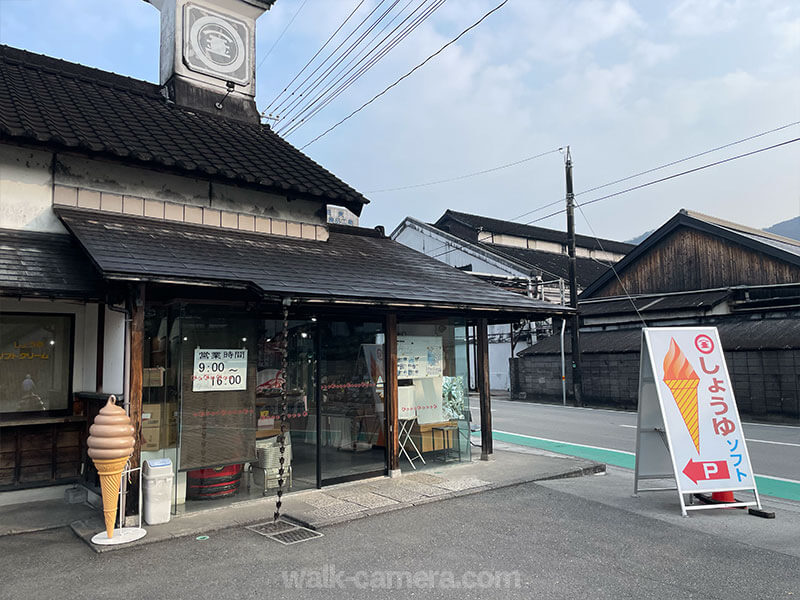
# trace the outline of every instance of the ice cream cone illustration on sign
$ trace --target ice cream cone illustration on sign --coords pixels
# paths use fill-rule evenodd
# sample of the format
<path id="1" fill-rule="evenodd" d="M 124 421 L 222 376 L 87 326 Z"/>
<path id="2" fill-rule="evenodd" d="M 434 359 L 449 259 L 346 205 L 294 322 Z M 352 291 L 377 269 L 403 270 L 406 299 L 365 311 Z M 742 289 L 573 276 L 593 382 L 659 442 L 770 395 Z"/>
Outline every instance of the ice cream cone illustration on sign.
<path id="1" fill-rule="evenodd" d="M 699 378 L 686 357 L 672 337 L 669 349 L 664 359 L 664 381 L 669 388 L 678 407 L 682 417 L 699 455 L 700 449 L 698 403 L 698 392 Z"/>
<path id="2" fill-rule="evenodd" d="M 116 398 L 112 395 L 105 406 L 101 409 L 89 431 L 90 435 L 87 440 L 88 454 L 92 459 L 100 477 L 105 525 L 108 538 L 112 538 L 117 511 L 117 505 L 122 473 L 132 453 L 135 444 L 134 431 L 128 416 L 123 408 L 116 406 Z"/>

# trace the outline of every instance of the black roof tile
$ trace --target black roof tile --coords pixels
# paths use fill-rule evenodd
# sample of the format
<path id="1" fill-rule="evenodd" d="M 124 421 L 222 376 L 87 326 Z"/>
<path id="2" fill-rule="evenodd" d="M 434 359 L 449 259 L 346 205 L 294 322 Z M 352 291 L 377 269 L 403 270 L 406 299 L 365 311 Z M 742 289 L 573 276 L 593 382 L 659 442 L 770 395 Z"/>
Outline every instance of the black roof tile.
<path id="1" fill-rule="evenodd" d="M 300 197 L 344 205 L 359 215 L 367 199 L 264 126 L 190 111 L 166 101 L 157 85 L 10 47 L 0 45 L 0 139 L 32 142 L 60 149 L 69 149 L 136 162 L 143 166 L 167 167 L 188 173 L 258 186 L 268 191 L 290 192 Z"/>
<path id="2" fill-rule="evenodd" d="M 102 298 L 103 283 L 98 273 L 71 236 L 66 234 L 46 233 L 21 230 L 0 229 L 0 294 L 7 296 L 25 296 L 64 297 L 92 299 Z"/>
<path id="3" fill-rule="evenodd" d="M 108 278 L 141 277 L 156 280 L 236 282 L 252 284 L 266 293 L 330 299 L 424 303 L 476 311 L 501 309 L 510 313 L 553 314 L 563 312 L 563 308 L 502 290 L 370 230 L 360 228 L 331 226 L 329 240 L 325 242 L 289 238 L 73 208 L 54 207 L 56 213 Z"/>
<path id="4" fill-rule="evenodd" d="M 549 276 L 569 280 L 569 255 L 538 250 L 528 249 L 478 242 L 479 246 L 490 252 L 508 257 L 525 268 L 532 270 L 543 270 L 543 277 L 546 281 Z M 588 285 L 609 269 L 609 265 L 601 261 L 588 258 L 576 257 L 576 277 L 578 286 L 582 288 Z"/>
<path id="5" fill-rule="evenodd" d="M 564 244 L 568 243 L 567 232 L 544 228 L 477 215 L 448 210 L 433 224 L 438 228 L 442 229 L 460 237 L 458 229 L 448 230 L 447 223 L 450 219 L 474 231 L 475 235 L 468 241 L 477 241 L 477 231 L 488 231 L 499 234 L 505 234 Z M 634 248 L 634 245 L 612 240 L 602 239 L 598 240 L 591 236 L 576 235 L 576 246 L 597 250 L 603 249 L 610 252 L 625 254 Z"/>
<path id="6" fill-rule="evenodd" d="M 776 318 L 774 319 L 727 319 L 716 324 L 724 351 L 732 351 L 770 349 L 800 349 L 800 320 L 789 318 Z M 641 348 L 641 328 L 580 332 L 581 354 L 629 352 L 639 352 Z M 519 353 L 519 356 L 541 354 L 559 354 L 561 350 L 559 336 L 551 336 Z M 569 354 L 571 350 L 570 336 L 565 337 L 565 353 Z"/>

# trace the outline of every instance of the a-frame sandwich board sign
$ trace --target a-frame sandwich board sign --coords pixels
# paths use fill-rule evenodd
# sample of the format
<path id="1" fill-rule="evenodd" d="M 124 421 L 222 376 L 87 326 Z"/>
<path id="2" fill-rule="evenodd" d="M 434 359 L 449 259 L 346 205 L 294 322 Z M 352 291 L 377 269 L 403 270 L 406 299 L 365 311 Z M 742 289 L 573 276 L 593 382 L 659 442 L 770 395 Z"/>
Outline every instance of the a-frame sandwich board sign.
<path id="1" fill-rule="evenodd" d="M 761 506 L 732 387 L 717 329 L 713 327 L 643 328 L 640 364 L 634 495 L 647 491 L 677 490 L 683 517 L 691 510 L 753 506 Z M 690 505 L 686 504 L 685 495 L 729 491 L 753 491 L 754 501 Z M 641 480 L 673 479 L 677 487 L 640 487 Z"/>

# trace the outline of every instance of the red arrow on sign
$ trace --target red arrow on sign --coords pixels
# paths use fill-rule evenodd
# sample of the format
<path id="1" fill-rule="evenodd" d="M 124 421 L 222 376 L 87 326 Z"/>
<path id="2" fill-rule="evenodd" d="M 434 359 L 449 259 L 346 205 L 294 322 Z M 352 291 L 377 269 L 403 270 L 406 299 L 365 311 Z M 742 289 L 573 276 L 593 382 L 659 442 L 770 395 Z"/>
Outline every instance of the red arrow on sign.
<path id="1" fill-rule="evenodd" d="M 696 484 L 702 480 L 707 480 L 730 479 L 727 461 L 713 461 L 695 462 L 691 458 L 682 472 Z"/>

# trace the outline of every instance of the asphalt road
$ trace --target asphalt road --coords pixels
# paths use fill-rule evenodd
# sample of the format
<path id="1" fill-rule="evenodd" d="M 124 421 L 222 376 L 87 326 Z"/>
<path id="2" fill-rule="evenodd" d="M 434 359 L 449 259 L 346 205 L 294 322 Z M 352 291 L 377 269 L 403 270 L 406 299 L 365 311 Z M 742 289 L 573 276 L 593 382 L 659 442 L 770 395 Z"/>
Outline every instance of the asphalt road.
<path id="1" fill-rule="evenodd" d="M 493 429 L 561 441 L 631 452 L 635 452 L 636 426 L 636 413 L 612 410 L 579 408 L 501 400 L 492 398 Z M 756 474 L 800 481 L 800 427 L 750 423 L 743 423 L 753 468 Z M 479 423 L 480 412 L 476 400 L 472 398 L 472 416 Z"/>
<path id="2" fill-rule="evenodd" d="M 736 511 L 718 511 L 715 517 L 667 522 L 548 487 L 526 484 L 361 519 L 324 529 L 324 537 L 287 548 L 240 527 L 211 534 L 204 542 L 191 537 L 97 555 L 65 529 L 0 538 L 0 598 L 112 598 L 116 599 L 279 598 L 369 599 L 384 598 L 443 598 L 654 599 L 693 598 L 729 600 L 760 598 L 796 598 L 800 587 L 800 559 L 796 553 L 758 546 L 744 535 L 730 536 L 731 529 L 757 521 L 767 526 L 782 527 L 781 522 L 756 520 Z M 562 489 L 570 490 L 570 481 L 609 488 L 604 477 L 588 477 L 562 482 Z M 697 529 L 695 525 L 713 520 L 725 535 Z M 451 582 L 467 586 L 451 590 Z"/>

